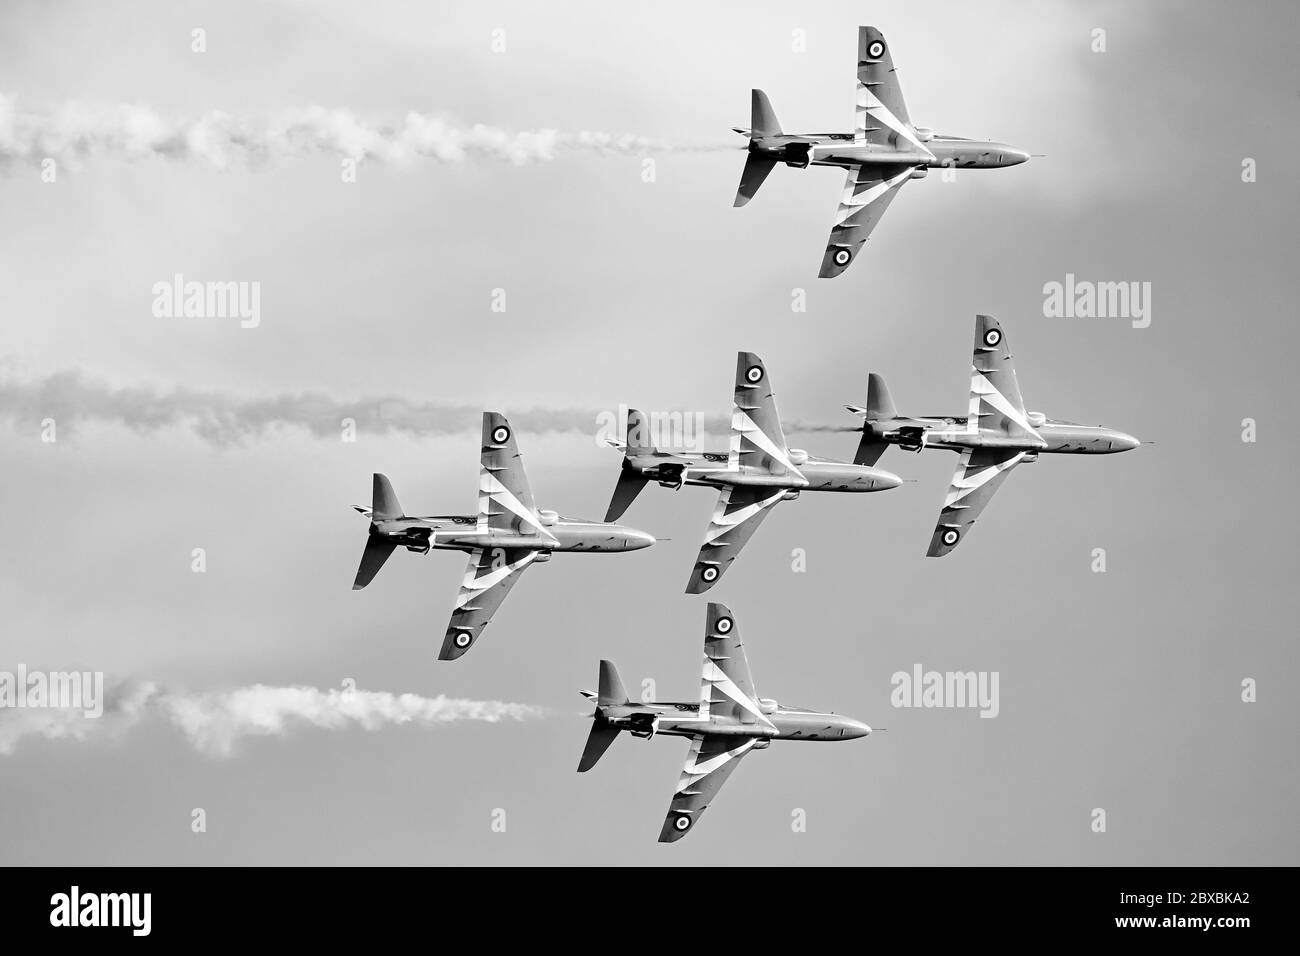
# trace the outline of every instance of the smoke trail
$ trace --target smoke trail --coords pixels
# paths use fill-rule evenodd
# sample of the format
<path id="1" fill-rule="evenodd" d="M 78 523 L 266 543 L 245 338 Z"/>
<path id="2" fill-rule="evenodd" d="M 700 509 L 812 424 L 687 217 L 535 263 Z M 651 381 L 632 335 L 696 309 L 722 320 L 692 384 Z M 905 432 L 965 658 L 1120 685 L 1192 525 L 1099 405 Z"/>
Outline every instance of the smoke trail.
<path id="1" fill-rule="evenodd" d="M 148 681 L 126 681 L 104 688 L 103 713 L 98 718 L 87 717 L 83 710 L 45 707 L 0 707 L 0 756 L 11 755 L 24 737 L 86 741 L 118 737 L 149 719 L 162 719 L 180 731 L 197 751 L 211 757 L 230 757 L 242 739 L 255 736 L 283 737 L 300 728 L 312 727 L 329 730 L 358 727 L 373 731 L 405 723 L 428 727 L 462 721 L 528 720 L 546 715 L 545 709 L 523 704 L 355 690 L 345 691 L 298 686 L 276 687 L 258 684 L 227 691 L 203 693 L 172 692 Z"/>
<path id="2" fill-rule="evenodd" d="M 203 161 L 218 169 L 257 168 L 282 160 L 321 154 L 407 165 L 421 158 L 449 164 L 482 158 L 519 165 L 556 159 L 562 153 L 629 154 L 670 151 L 703 151 L 727 148 L 720 145 L 675 145 L 641 136 L 588 131 L 567 132 L 554 129 L 514 131 L 478 124 L 463 126 L 446 117 L 410 112 L 400 121 L 371 121 L 345 110 L 312 106 L 264 116 L 236 116 L 217 110 L 189 120 L 171 120 L 142 105 L 109 105 L 72 102 L 38 112 L 20 108 L 14 96 L 0 93 L 0 164 L 39 163 L 47 157 L 68 163 L 102 158 L 132 161 L 155 158 L 177 161 Z"/>
<path id="3" fill-rule="evenodd" d="M 360 434 L 401 434 L 418 437 L 466 433 L 478 429 L 482 408 L 459 404 L 415 401 L 395 396 L 366 397 L 350 402 L 311 392 L 245 399 L 227 393 L 178 388 L 166 392 L 145 386 L 115 388 L 92 380 L 77 371 L 55 373 L 41 380 L 23 382 L 6 379 L 0 370 L 0 418 L 26 426 L 52 417 L 59 425 L 93 423 L 122 425 L 143 434 L 174 427 L 188 427 L 200 438 L 219 447 L 236 444 L 286 428 L 302 428 L 315 437 L 339 438 L 343 419 L 353 419 Z M 528 432 L 558 432 L 595 433 L 596 412 L 560 409 L 511 412 L 512 423 Z"/>
<path id="4" fill-rule="evenodd" d="M 28 381 L 11 379 L 0 362 L 0 420 L 27 429 L 51 417 L 62 430 L 90 423 L 124 426 L 142 435 L 170 428 L 188 428 L 202 440 L 219 447 L 238 445 L 289 428 L 303 429 L 316 438 L 338 439 L 344 419 L 352 419 L 359 434 L 432 437 L 473 432 L 480 426 L 481 407 L 432 401 L 421 402 L 390 395 L 344 401 L 314 391 L 259 398 L 244 398 L 217 391 L 180 388 L 164 391 L 148 386 L 112 387 L 76 371 L 57 372 L 43 379 Z M 614 410 L 569 409 L 507 410 L 512 423 L 526 432 L 605 435 Z M 787 434 L 860 430 L 859 426 L 840 426 L 790 421 L 783 426 Z M 714 436 L 724 447 L 730 431 L 729 417 L 705 416 L 703 437 Z M 608 437 L 623 437 L 615 427 Z"/>

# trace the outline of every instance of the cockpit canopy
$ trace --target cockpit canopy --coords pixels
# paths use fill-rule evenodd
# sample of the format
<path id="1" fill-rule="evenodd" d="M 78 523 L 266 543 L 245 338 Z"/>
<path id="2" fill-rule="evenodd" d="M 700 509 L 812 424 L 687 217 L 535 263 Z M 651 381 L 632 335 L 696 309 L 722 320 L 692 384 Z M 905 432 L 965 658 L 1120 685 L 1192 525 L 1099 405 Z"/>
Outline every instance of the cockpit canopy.
<path id="1" fill-rule="evenodd" d="M 770 715 L 776 712 L 779 708 L 779 704 L 775 699 L 761 698 L 758 701 L 761 712 L 765 715 Z"/>
<path id="2" fill-rule="evenodd" d="M 542 525 L 546 527 L 554 526 L 559 519 L 558 513 L 552 510 L 541 509 L 538 512 Z"/>
<path id="3" fill-rule="evenodd" d="M 1046 424 L 1047 418 L 1042 412 L 1027 412 L 1027 419 L 1030 425 L 1035 428 L 1039 428 Z"/>
<path id="4" fill-rule="evenodd" d="M 808 461 L 808 453 L 804 450 L 795 448 L 791 448 L 788 453 L 791 463 L 796 466 L 800 466 L 804 464 Z"/>

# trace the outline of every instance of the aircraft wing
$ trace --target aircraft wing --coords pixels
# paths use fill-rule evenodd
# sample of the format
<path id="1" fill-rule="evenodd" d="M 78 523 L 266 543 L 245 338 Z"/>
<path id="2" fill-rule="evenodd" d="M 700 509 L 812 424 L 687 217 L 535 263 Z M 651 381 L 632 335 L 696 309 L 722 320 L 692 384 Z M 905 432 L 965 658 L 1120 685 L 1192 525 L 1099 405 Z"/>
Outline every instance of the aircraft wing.
<path id="1" fill-rule="evenodd" d="M 1028 453 L 1021 449 L 977 448 L 965 450 L 962 454 L 930 543 L 927 556 L 944 556 L 955 548 L 981 513 L 1012 468 L 1021 462 Z"/>
<path id="2" fill-rule="evenodd" d="M 889 46 L 881 32 L 874 27 L 860 26 L 858 36 L 858 52 L 855 129 L 855 142 L 859 145 L 869 144 L 904 149 L 917 149 L 925 153 L 930 152 L 917 135 L 910 121 Z"/>
<path id="3" fill-rule="evenodd" d="M 740 759 L 753 748 L 756 742 L 755 738 L 739 738 L 732 736 L 703 734 L 693 736 L 690 750 L 659 836 L 659 842 L 674 842 L 680 839 L 693 827 L 737 765 Z"/>
<path id="4" fill-rule="evenodd" d="M 783 499 L 784 489 L 778 489 L 728 485 L 721 493 L 685 593 L 703 593 L 714 585 L 737 556 L 774 505 Z"/>
<path id="5" fill-rule="evenodd" d="M 439 660 L 455 660 L 464 655 L 475 642 L 505 598 L 522 571 L 536 558 L 539 552 L 531 549 L 505 548 L 482 548 L 471 551 L 470 562 L 461 585 L 439 655 Z"/>
<path id="6" fill-rule="evenodd" d="M 982 428 L 992 429 L 1019 438 L 1042 440 L 1028 420 L 1015 372 L 1013 357 L 1000 323 L 991 316 L 977 315 L 976 319 L 968 425 L 969 429 Z"/>
<path id="7" fill-rule="evenodd" d="M 856 256 L 857 252 L 870 236 L 899 189 L 908 179 L 914 167 L 901 165 L 859 164 L 847 168 L 847 179 L 837 213 L 837 220 L 831 231 L 818 277 L 835 277 L 845 271 Z"/>
<path id="8" fill-rule="evenodd" d="M 758 700 L 738 626 L 730 610 L 720 603 L 711 602 L 707 608 L 701 692 L 701 714 L 711 716 L 732 716 L 744 723 L 757 724 L 772 728 L 771 722 L 763 712 Z"/>
<path id="9" fill-rule="evenodd" d="M 777 475 L 801 475 L 790 459 L 774 395 L 764 363 L 755 353 L 742 351 L 737 353 L 729 465 L 733 469 L 745 466 L 759 468 Z"/>
<path id="10" fill-rule="evenodd" d="M 513 431 L 504 415 L 494 412 L 483 412 L 478 526 L 480 530 L 495 530 L 536 535 L 544 539 L 555 540 L 542 524 L 536 508 Z"/>

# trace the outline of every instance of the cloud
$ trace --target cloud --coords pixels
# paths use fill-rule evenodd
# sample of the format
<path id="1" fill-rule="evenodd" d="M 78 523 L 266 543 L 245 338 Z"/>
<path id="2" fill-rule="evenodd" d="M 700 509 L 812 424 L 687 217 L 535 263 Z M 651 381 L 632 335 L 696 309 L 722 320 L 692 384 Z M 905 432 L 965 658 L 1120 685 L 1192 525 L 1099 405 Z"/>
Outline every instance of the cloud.
<path id="1" fill-rule="evenodd" d="M 311 687 L 253 685 L 220 692 L 192 693 L 170 690 L 148 681 L 128 680 L 104 687 L 103 715 L 92 719 L 79 709 L 0 707 L 0 756 L 10 756 L 23 738 L 68 739 L 87 742 L 118 737 L 148 720 L 163 720 L 181 732 L 196 750 L 209 757 L 231 757 L 240 741 L 249 737 L 283 737 L 301 728 L 335 730 L 357 727 L 372 731 L 408 723 L 426 727 L 465 721 L 521 721 L 545 716 L 545 709 L 525 704 L 355 690 L 321 690 Z"/>
<path id="2" fill-rule="evenodd" d="M 72 164 L 97 159 L 135 161 L 158 158 L 177 162 L 202 162 L 218 169 L 257 168 L 285 160 L 323 154 L 402 165 L 424 159 L 448 164 L 483 159 L 520 165 L 553 160 L 566 153 L 581 152 L 600 155 L 724 149 L 723 145 L 672 144 L 637 135 L 549 129 L 512 131 L 481 124 L 462 125 L 447 117 L 409 112 L 400 121 L 375 121 L 360 117 L 349 110 L 311 106 L 263 116 L 237 116 L 217 110 L 186 120 L 167 119 L 144 105 L 68 103 L 41 110 L 21 109 L 15 96 L 0 93 L 0 163 L 38 164 L 46 158 Z"/>

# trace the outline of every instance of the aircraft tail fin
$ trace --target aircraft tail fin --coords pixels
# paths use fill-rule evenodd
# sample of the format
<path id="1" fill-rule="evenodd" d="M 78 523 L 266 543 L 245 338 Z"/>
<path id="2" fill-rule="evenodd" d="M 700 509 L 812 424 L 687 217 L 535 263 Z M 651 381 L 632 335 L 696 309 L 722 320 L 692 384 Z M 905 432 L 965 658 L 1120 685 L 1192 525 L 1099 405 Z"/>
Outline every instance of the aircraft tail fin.
<path id="1" fill-rule="evenodd" d="M 636 409 L 628 408 L 626 415 L 626 451 L 627 455 L 651 454 L 656 450 L 651 440 L 651 432 L 649 422 L 644 413 Z"/>
<path id="2" fill-rule="evenodd" d="M 376 472 L 373 476 L 372 495 L 372 520 L 396 519 L 404 516 L 404 512 L 389 480 L 385 475 Z"/>
<path id="3" fill-rule="evenodd" d="M 782 130 L 767 95 L 760 89 L 753 89 L 751 95 L 751 139 L 769 135 L 783 135 Z"/>
<path id="4" fill-rule="evenodd" d="M 751 200 L 777 163 L 777 160 L 753 149 L 755 143 L 766 137 L 784 135 L 766 93 L 759 89 L 753 89 L 751 95 L 751 128 L 748 132 L 751 147 L 746 159 L 733 207 L 743 206 Z"/>
<path id="5" fill-rule="evenodd" d="M 626 456 L 654 454 L 655 448 L 651 442 L 648 422 L 645 415 L 637 409 L 628 409 L 626 415 L 626 437 L 623 447 L 625 455 L 623 466 L 604 520 L 608 522 L 617 521 L 634 501 L 648 481 L 638 470 L 629 466 Z"/>
<path id="6" fill-rule="evenodd" d="M 597 702 L 599 707 L 626 705 L 629 700 L 615 665 L 610 661 L 601 659 L 600 666 Z"/>
<path id="7" fill-rule="evenodd" d="M 897 417 L 897 410 L 887 386 L 882 376 L 876 373 L 869 373 L 866 408 L 866 419 L 872 421 L 889 420 Z"/>
<path id="8" fill-rule="evenodd" d="M 374 531 L 373 522 L 404 517 L 404 512 L 386 475 L 374 472 L 372 484 L 372 506 L 369 513 L 372 525 L 354 581 L 353 590 L 362 589 L 371 582 L 381 569 L 397 546 L 397 542 Z M 364 509 L 357 508 L 364 513 Z"/>
<path id="9" fill-rule="evenodd" d="M 592 726 L 578 766 L 578 772 L 585 772 L 595 765 L 619 734 L 620 729 L 607 721 L 602 712 L 605 707 L 627 705 L 629 701 L 615 665 L 607 660 L 600 660 L 598 692 L 594 695 L 584 690 L 583 695 L 596 704 Z"/>

